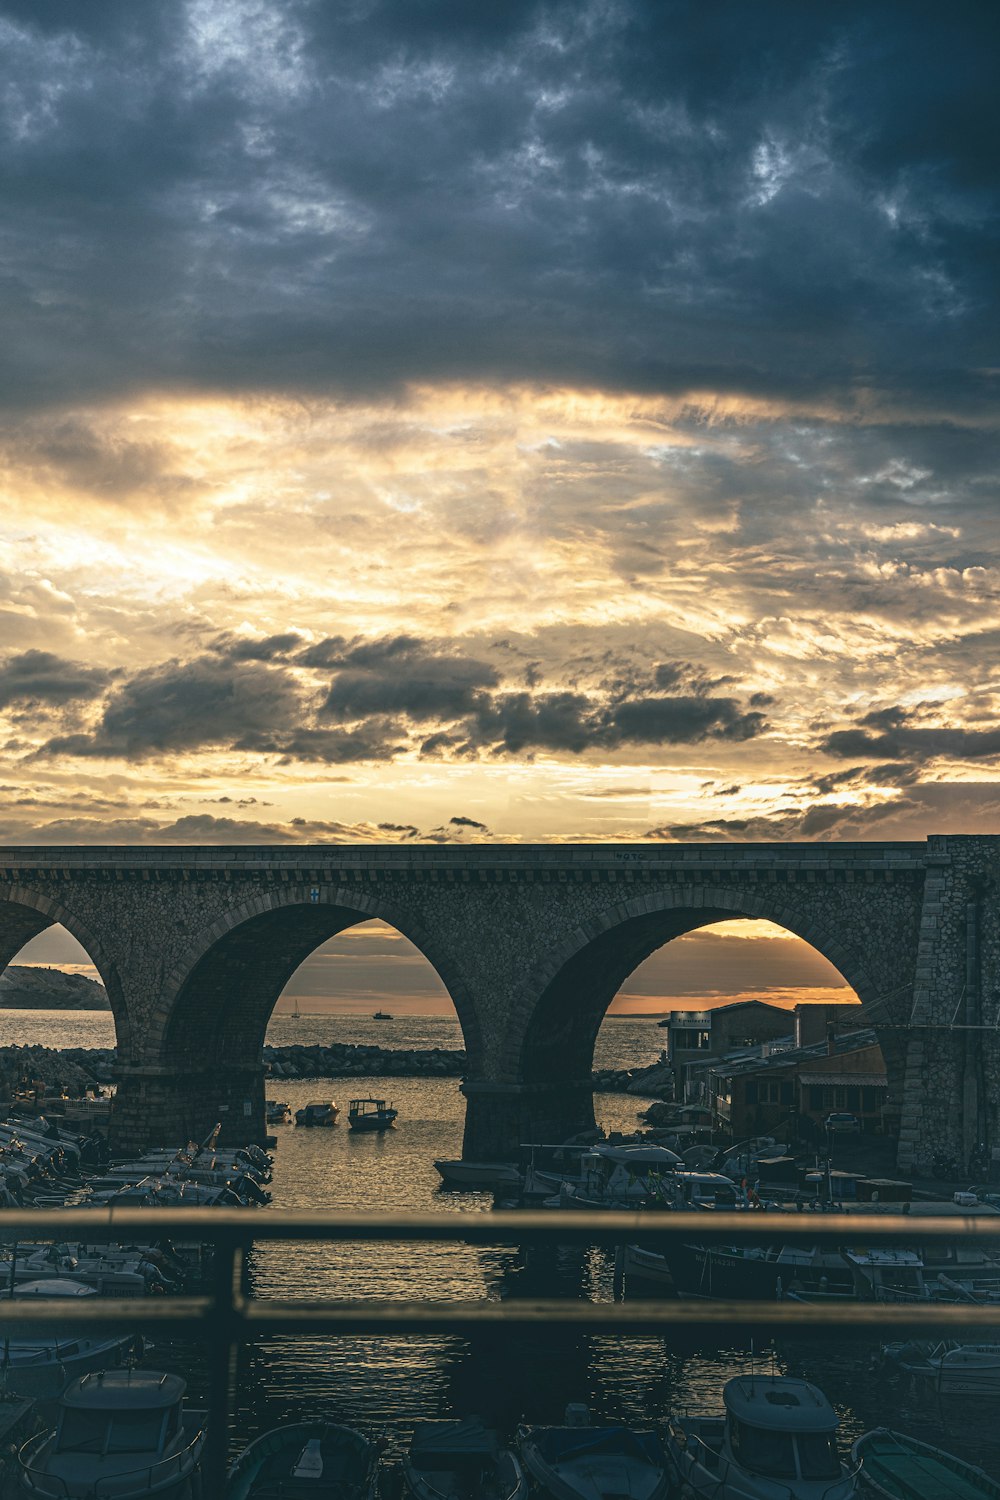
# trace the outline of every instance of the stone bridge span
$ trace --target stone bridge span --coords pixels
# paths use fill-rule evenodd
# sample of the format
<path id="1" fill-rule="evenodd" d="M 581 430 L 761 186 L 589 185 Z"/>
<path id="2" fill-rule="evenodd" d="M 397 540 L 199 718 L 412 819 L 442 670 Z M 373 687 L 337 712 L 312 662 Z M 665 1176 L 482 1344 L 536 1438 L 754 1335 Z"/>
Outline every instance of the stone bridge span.
<path id="1" fill-rule="evenodd" d="M 502 1156 L 521 1139 L 565 1136 L 594 1122 L 590 1077 L 595 1036 L 610 1002 L 630 972 L 664 942 L 725 917 L 765 917 L 801 936 L 831 961 L 857 993 L 887 1055 L 891 1091 L 903 1108 L 899 1165 L 920 1170 L 939 1149 L 964 1160 L 981 1140 L 1000 1142 L 997 1027 L 1000 1016 L 1000 837 L 932 837 L 925 843 L 682 845 L 340 846 L 168 848 L 8 848 L 0 851 L 0 963 L 9 963 L 29 938 L 59 922 L 86 947 L 108 991 L 117 1028 L 121 1077 L 117 1129 L 130 1145 L 202 1134 L 220 1117 L 230 1140 L 263 1134 L 261 1047 L 273 1004 L 296 968 L 318 945 L 353 924 L 380 917 L 408 937 L 433 965 L 455 1003 L 468 1050 L 466 1156 Z"/>

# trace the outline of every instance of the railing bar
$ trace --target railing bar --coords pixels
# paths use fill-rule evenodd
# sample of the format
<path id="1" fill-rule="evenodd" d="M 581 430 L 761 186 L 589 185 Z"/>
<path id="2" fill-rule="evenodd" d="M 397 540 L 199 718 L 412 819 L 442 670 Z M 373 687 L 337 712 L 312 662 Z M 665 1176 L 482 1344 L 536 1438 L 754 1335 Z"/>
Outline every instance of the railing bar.
<path id="1" fill-rule="evenodd" d="M 3 1325 L 11 1329 L 84 1327 L 96 1323 L 165 1334 L 185 1330 L 217 1343 L 234 1342 L 277 1331 L 384 1332 L 388 1325 L 405 1332 L 447 1331 L 468 1333 L 474 1326 L 515 1327 L 559 1324 L 608 1331 L 644 1328 L 651 1332 L 677 1327 L 746 1327 L 764 1325 L 776 1329 L 826 1329 L 834 1333 L 890 1328 L 938 1330 L 1000 1328 L 1000 1305 L 846 1302 L 816 1304 L 795 1302 L 672 1300 L 595 1303 L 554 1299 L 462 1301 L 270 1300 L 233 1301 L 231 1309 L 215 1313 L 212 1299 L 94 1299 L 45 1311 L 22 1303 L 3 1304 Z"/>
<path id="2" fill-rule="evenodd" d="M 141 1232 L 152 1238 L 193 1236 L 210 1242 L 225 1233 L 238 1243 L 279 1240 L 415 1241 L 518 1245 L 526 1241 L 612 1244 L 627 1241 L 643 1242 L 694 1235 L 700 1243 L 802 1240 L 817 1244 L 895 1242 L 917 1243 L 961 1239 L 967 1243 L 1000 1238 L 1000 1214 L 986 1213 L 935 1217 L 905 1214 L 869 1215 L 816 1212 L 612 1212 L 496 1211 L 479 1214 L 374 1215 L 214 1209 L 173 1210 L 144 1208 L 121 1210 L 88 1209 L 0 1210 L 0 1242 L 29 1237 L 133 1238 Z"/>

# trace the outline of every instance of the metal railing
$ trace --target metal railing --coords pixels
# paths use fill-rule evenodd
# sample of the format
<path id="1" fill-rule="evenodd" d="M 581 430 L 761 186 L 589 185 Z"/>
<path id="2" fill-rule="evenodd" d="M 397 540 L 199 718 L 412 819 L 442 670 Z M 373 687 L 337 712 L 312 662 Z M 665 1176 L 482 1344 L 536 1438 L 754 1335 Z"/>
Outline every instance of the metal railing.
<path id="1" fill-rule="evenodd" d="M 921 1246 L 939 1242 L 992 1243 L 1000 1252 L 1000 1219 L 969 1216 L 939 1219 L 804 1212 L 800 1214 L 511 1211 L 393 1215 L 236 1210 L 122 1208 L 0 1211 L 0 1245 L 26 1238 L 106 1242 L 195 1239 L 213 1247 L 211 1271 L 205 1293 L 136 1299 L 106 1298 L 0 1301 L 0 1337 L 52 1327 L 79 1332 L 98 1323 L 105 1328 L 205 1340 L 208 1361 L 209 1421 L 203 1462 L 206 1495 L 224 1495 L 237 1347 L 277 1333 L 340 1336 L 381 1333 L 468 1336 L 485 1327 L 514 1334 L 544 1325 L 583 1333 L 657 1336 L 675 1329 L 700 1330 L 708 1340 L 737 1332 L 776 1336 L 806 1333 L 819 1337 L 858 1335 L 977 1337 L 1000 1326 L 1000 1304 L 843 1302 L 642 1300 L 607 1303 L 566 1300 L 255 1299 L 247 1295 L 247 1253 L 252 1244 L 266 1241 L 447 1242 L 489 1246 L 654 1244 L 680 1239 L 715 1245 L 802 1241 L 828 1249 L 862 1241 Z"/>

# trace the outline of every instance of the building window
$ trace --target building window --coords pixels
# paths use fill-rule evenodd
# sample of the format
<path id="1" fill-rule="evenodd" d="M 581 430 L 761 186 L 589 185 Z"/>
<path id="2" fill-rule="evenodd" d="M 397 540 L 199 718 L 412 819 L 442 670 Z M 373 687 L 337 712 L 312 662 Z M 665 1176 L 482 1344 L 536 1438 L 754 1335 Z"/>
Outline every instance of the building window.
<path id="1" fill-rule="evenodd" d="M 712 1033 L 708 1030 L 702 1030 L 691 1028 L 678 1028 L 671 1031 L 671 1039 L 673 1046 L 676 1050 L 709 1050 Z"/>

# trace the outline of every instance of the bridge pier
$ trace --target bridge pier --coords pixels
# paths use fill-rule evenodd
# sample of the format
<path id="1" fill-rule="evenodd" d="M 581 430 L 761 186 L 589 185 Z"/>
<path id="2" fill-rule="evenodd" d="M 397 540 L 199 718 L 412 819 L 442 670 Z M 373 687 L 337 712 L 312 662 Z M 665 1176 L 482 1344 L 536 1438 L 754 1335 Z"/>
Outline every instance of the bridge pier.
<path id="1" fill-rule="evenodd" d="M 254 1068 L 175 1071 L 164 1067 L 122 1067 L 110 1127 L 110 1146 L 116 1154 L 137 1152 L 150 1148 L 204 1140 L 217 1124 L 221 1124 L 219 1144 L 225 1147 L 263 1143 L 266 1133 L 264 1068 Z"/>
<path id="2" fill-rule="evenodd" d="M 467 1101 L 462 1158 L 477 1161 L 510 1160 L 516 1157 L 520 1144 L 534 1142 L 561 1142 L 575 1135 L 595 1128 L 592 1082 L 589 1077 L 583 1080 L 552 1083 L 499 1083 L 482 1080 L 464 1080 L 460 1088 Z"/>

